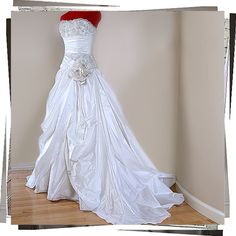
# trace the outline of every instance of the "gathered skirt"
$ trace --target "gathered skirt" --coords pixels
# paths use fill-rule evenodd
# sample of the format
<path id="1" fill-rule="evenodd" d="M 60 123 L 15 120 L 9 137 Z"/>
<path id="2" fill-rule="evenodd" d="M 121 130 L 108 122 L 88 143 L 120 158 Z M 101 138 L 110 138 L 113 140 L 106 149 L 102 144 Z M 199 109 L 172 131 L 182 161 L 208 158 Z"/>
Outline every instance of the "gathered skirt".
<path id="1" fill-rule="evenodd" d="M 49 94 L 47 102 L 45 117 L 41 125 L 42 133 L 39 139 L 39 155 L 32 173 L 27 179 L 26 186 L 30 188 L 34 188 L 36 193 L 47 192 L 47 198 L 52 201 L 67 199 L 77 201 L 81 211 L 92 211 L 108 222 L 114 224 L 144 224 L 148 223 L 155 224 L 160 223 L 171 215 L 168 211 L 173 205 L 182 203 L 184 199 L 182 194 L 172 192 L 165 182 L 168 175 L 160 171 L 155 167 L 138 142 L 131 130 L 115 95 L 105 80 L 101 72 L 96 67 L 84 85 L 68 77 L 69 70 L 68 59 L 65 59 L 56 75 L 55 83 Z"/>

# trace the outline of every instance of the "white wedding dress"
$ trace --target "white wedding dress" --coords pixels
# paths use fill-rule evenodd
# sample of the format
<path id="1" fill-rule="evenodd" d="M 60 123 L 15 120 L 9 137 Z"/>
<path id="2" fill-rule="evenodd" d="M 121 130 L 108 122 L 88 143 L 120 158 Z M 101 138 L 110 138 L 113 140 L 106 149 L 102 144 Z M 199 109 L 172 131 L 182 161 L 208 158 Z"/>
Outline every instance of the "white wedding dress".
<path id="1" fill-rule="evenodd" d="M 90 22 L 85 19 L 80 18 L 73 20 L 60 22 L 59 30 L 64 41 L 65 51 L 63 60 L 48 98 L 45 118 L 41 126 L 43 132 L 39 139 L 40 153 L 31 176 L 28 176 L 26 186 L 34 188 L 36 193 L 47 192 L 48 200 L 70 199 L 78 202 L 81 210 L 92 211 L 105 220 L 113 224 L 132 224 L 159 223 L 171 215 L 167 210 L 175 204 L 180 204 L 185 200 L 182 194 L 172 192 L 164 182 L 167 175 L 156 169 L 143 150 L 128 125 L 118 101 L 115 95 L 97 68 L 96 63 L 91 53 L 93 41 L 96 29 Z"/>

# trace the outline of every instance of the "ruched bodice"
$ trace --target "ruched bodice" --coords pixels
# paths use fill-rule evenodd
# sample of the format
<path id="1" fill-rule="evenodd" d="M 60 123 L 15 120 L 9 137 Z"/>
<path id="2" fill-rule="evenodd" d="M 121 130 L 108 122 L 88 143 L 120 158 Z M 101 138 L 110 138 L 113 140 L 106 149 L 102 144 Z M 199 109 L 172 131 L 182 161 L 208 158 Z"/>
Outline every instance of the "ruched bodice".
<path id="1" fill-rule="evenodd" d="M 69 54 L 74 53 L 78 54 L 79 53 L 92 54 L 92 50 L 93 38 L 92 36 L 86 37 L 86 39 L 84 39 L 84 37 L 75 36 L 75 37 L 64 38 L 65 54 Z"/>

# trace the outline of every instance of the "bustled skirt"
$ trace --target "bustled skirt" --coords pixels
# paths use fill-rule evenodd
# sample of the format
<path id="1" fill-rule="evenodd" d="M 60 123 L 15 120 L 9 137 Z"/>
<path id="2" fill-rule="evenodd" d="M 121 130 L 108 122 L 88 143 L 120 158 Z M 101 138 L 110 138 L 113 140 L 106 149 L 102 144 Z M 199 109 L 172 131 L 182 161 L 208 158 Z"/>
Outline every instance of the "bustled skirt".
<path id="1" fill-rule="evenodd" d="M 184 199 L 182 194 L 172 192 L 164 180 L 169 175 L 161 172 L 155 167 L 138 142 L 128 125 L 116 96 L 107 83 L 99 70 L 95 69 L 84 85 L 68 77 L 68 70 L 65 65 L 57 72 L 54 85 L 49 94 L 47 102 L 45 117 L 41 125 L 42 133 L 39 139 L 39 155 L 32 173 L 27 179 L 26 186 L 30 188 L 34 188 L 36 193 L 47 192 L 47 199 L 52 201 L 67 199 L 77 201 L 81 210 L 94 212 L 109 223 L 116 224 L 144 224 L 148 223 L 155 224 L 160 223 L 171 215 L 168 211 L 173 205 L 182 203 Z"/>

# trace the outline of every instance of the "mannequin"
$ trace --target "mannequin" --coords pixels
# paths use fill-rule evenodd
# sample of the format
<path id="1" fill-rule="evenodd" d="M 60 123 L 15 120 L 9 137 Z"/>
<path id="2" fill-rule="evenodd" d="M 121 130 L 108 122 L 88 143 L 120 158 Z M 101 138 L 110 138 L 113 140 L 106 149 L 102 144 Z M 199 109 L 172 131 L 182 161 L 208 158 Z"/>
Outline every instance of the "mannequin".
<path id="1" fill-rule="evenodd" d="M 68 20 L 73 20 L 79 18 L 87 19 L 90 22 L 96 27 L 101 19 L 101 12 L 99 11 L 68 11 L 68 12 L 62 15 L 60 19 L 61 21 L 63 20 L 70 21 Z"/>

